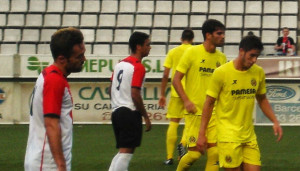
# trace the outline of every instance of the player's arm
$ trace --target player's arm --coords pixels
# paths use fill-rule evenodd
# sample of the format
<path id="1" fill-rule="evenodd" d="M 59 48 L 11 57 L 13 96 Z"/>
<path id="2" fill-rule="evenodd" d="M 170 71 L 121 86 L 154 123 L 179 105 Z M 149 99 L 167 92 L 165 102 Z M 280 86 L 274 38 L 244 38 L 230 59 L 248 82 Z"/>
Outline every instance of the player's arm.
<path id="1" fill-rule="evenodd" d="M 161 90 L 159 102 L 159 106 L 164 107 L 166 104 L 166 100 L 165 93 L 169 77 L 170 68 L 166 67 L 163 68 L 165 68 L 164 71 L 161 83 Z"/>
<path id="2" fill-rule="evenodd" d="M 189 99 L 185 92 L 182 84 L 181 81 L 184 76 L 184 74 L 179 71 L 176 71 L 174 76 L 173 83 L 172 83 L 177 93 L 183 101 L 184 103 L 184 105 L 186 109 L 189 113 L 196 113 L 197 111 L 196 107 L 195 106 Z"/>
<path id="3" fill-rule="evenodd" d="M 204 104 L 202 114 L 202 118 L 201 122 L 200 129 L 197 142 L 197 146 L 202 154 L 204 154 L 205 151 L 207 146 L 207 139 L 205 134 L 206 132 L 207 127 L 213 111 L 214 106 L 216 99 L 208 95 L 206 96 L 206 100 Z"/>
<path id="4" fill-rule="evenodd" d="M 131 94 L 133 102 L 138 111 L 141 112 L 142 116 L 143 116 L 146 124 L 146 131 L 150 131 L 151 129 L 151 122 L 149 118 L 145 109 L 141 95 L 141 90 L 139 88 L 133 87 L 131 89 Z"/>
<path id="5" fill-rule="evenodd" d="M 52 116 L 58 116 L 55 114 L 47 114 L 49 115 L 45 115 L 44 120 L 45 125 L 46 133 L 48 140 L 51 152 L 58 168 L 58 171 L 66 171 L 66 163 L 63 152 L 62 147 L 61 138 L 61 130 L 59 122 L 60 122 L 59 118 Z"/>
<path id="6" fill-rule="evenodd" d="M 256 99 L 260 107 L 263 112 L 269 119 L 269 120 L 273 122 L 273 128 L 275 136 L 277 136 L 277 141 L 280 141 L 282 137 L 283 133 L 282 129 L 279 122 L 278 121 L 274 113 L 268 100 L 266 96 L 266 94 L 257 94 L 256 97 Z"/>

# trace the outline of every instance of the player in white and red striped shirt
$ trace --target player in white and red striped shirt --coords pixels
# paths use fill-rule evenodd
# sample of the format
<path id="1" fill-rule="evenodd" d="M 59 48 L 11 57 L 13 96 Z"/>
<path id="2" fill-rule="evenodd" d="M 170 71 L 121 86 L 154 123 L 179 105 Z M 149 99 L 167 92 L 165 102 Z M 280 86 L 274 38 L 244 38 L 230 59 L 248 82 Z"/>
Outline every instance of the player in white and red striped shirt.
<path id="1" fill-rule="evenodd" d="M 72 109 L 73 103 L 69 85 L 66 78 L 71 73 L 76 72 L 80 72 L 86 59 L 84 55 L 85 49 L 82 33 L 78 29 L 72 28 L 66 28 L 59 30 L 52 35 L 50 44 L 52 55 L 54 59 L 54 63 L 48 67 L 44 69 L 37 79 L 31 99 L 30 120 L 29 133 L 24 166 L 26 171 L 70 171 L 71 167 L 72 132 L 73 126 Z"/>

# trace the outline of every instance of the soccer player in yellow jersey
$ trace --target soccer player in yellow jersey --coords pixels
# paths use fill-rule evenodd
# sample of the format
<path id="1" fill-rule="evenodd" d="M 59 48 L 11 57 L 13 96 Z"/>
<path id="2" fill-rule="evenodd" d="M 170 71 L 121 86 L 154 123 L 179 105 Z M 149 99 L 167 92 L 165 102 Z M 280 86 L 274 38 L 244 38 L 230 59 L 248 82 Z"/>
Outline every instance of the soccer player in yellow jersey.
<path id="1" fill-rule="evenodd" d="M 226 171 L 240 171 L 241 168 L 246 171 L 259 171 L 261 163 L 260 157 L 260 153 L 256 138 L 252 121 L 252 115 L 255 99 L 264 113 L 273 123 L 273 127 L 274 133 L 277 137 L 278 142 L 282 136 L 282 130 L 278 121 L 266 97 L 265 76 L 263 69 L 257 65 L 255 63 L 263 48 L 261 40 L 255 36 L 246 36 L 241 41 L 239 47 L 239 54 L 236 59 L 216 69 L 213 74 L 209 87 L 207 91 L 207 95 L 202 114 L 202 120 L 197 144 L 201 152 L 203 153 L 206 147 L 207 140 L 205 135 L 213 109 L 215 101 L 218 100 L 216 107 L 216 113 L 219 157 L 220 167 L 225 168 Z"/>
<path id="2" fill-rule="evenodd" d="M 166 138 L 167 160 L 163 162 L 167 165 L 173 165 L 173 157 L 175 146 L 177 139 L 177 131 L 180 121 L 183 117 L 183 113 L 184 107 L 182 101 L 176 92 L 173 86 L 171 84 L 171 97 L 168 106 L 167 116 L 166 117 L 170 119 L 169 127 L 168 128 Z M 161 88 L 161 93 L 159 101 L 160 106 L 166 106 L 166 99 L 165 94 L 166 88 L 168 81 L 170 70 L 172 70 L 171 81 L 173 81 L 177 65 L 185 50 L 192 46 L 192 44 L 194 37 L 194 32 L 190 29 L 186 29 L 182 32 L 181 39 L 181 45 L 170 50 L 167 55 L 164 64 L 164 71 L 162 79 Z M 180 143 L 177 148 L 179 153 L 179 159 L 186 153 L 184 148 L 186 144 L 184 133 L 181 139 Z M 182 84 L 184 85 L 186 79 L 182 79 Z"/>
<path id="3" fill-rule="evenodd" d="M 188 170 L 195 161 L 200 158 L 201 154 L 197 148 L 196 144 L 200 127 L 202 110 L 206 95 L 206 91 L 212 74 L 216 68 L 223 64 L 227 61 L 226 57 L 223 53 L 216 49 L 216 47 L 220 47 L 224 45 L 225 31 L 225 26 L 220 22 L 213 19 L 209 19 L 202 24 L 202 33 L 204 37 L 204 41 L 203 44 L 194 46 L 186 50 L 177 67 L 173 82 L 174 87 L 182 100 L 183 100 L 185 109 L 185 128 L 188 150 L 188 152 L 181 158 L 176 171 Z M 214 171 L 219 170 L 218 161 L 218 154 L 216 146 L 216 132 L 214 119 L 210 124 L 208 132 L 209 140 L 208 160 L 206 166 L 206 171 Z M 184 76 L 186 77 L 185 90 L 181 82 L 181 81 Z"/>

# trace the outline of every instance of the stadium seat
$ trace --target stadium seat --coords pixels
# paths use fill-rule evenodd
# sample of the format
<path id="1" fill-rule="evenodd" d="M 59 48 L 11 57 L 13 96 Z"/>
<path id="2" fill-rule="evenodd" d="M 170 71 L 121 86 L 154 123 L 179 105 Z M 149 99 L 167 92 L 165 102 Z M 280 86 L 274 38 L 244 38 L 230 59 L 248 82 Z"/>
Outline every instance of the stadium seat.
<path id="1" fill-rule="evenodd" d="M 21 35 L 21 30 L 19 29 L 4 29 L 4 36 L 3 41 L 6 42 L 16 42 L 20 41 Z"/>
<path id="2" fill-rule="evenodd" d="M 114 35 L 114 42 L 122 42 L 127 43 L 129 40 L 131 34 L 131 30 L 129 29 L 116 29 Z"/>
<path id="3" fill-rule="evenodd" d="M 190 15 L 190 27 L 193 28 L 201 28 L 203 24 L 206 19 L 206 15 Z"/>
<path id="4" fill-rule="evenodd" d="M 113 40 L 113 30 L 111 29 L 97 29 L 96 34 L 96 42 L 112 42 Z"/>
<path id="5" fill-rule="evenodd" d="M 110 53 L 110 45 L 108 44 L 94 44 L 93 47 L 93 54 L 96 55 L 109 55 Z M 127 53 L 125 51 L 123 55 Z"/>
<path id="6" fill-rule="evenodd" d="M 10 8 L 9 9 L 10 5 L 10 0 L 1 0 L 0 3 L 0 12 L 8 12 Z"/>
<path id="7" fill-rule="evenodd" d="M 138 8 L 137 12 L 140 13 L 153 13 L 154 9 L 154 1 L 151 1 L 147 0 L 145 1 L 138 1 Z"/>
<path id="8" fill-rule="evenodd" d="M 84 41 L 90 43 L 95 41 L 95 30 L 93 29 L 81 29 L 81 31 L 84 37 Z"/>
<path id="9" fill-rule="evenodd" d="M 29 27 L 41 27 L 43 22 L 43 19 L 41 14 L 27 14 L 26 17 L 26 25 L 24 26 Z"/>
<path id="10" fill-rule="evenodd" d="M 295 42 L 296 44 L 297 40 L 297 31 L 295 30 L 290 30 L 289 35 L 292 39 L 293 37 L 293 39 Z"/>
<path id="11" fill-rule="evenodd" d="M 155 13 L 171 13 L 173 8 L 172 5 L 172 1 L 156 1 L 156 6 Z"/>
<path id="12" fill-rule="evenodd" d="M 112 47 L 112 55 L 124 55 L 129 54 L 129 48 L 127 44 L 113 44 Z"/>
<path id="13" fill-rule="evenodd" d="M 164 43 L 168 42 L 168 30 L 164 29 L 152 29 L 151 37 L 151 41 L 154 42 L 162 42 Z"/>
<path id="14" fill-rule="evenodd" d="M 297 28 L 297 16 L 281 16 L 281 23 L 280 27 L 283 28 L 283 27 L 287 27 L 291 29 L 292 28 Z"/>
<path id="15" fill-rule="evenodd" d="M 261 53 L 261 55 L 266 56 L 271 56 L 275 55 L 276 51 L 274 49 L 274 45 L 264 45 L 264 49 Z"/>
<path id="16" fill-rule="evenodd" d="M 161 55 L 165 56 L 166 54 L 166 45 L 151 45 L 151 48 L 150 55 Z"/>
<path id="17" fill-rule="evenodd" d="M 242 28 L 243 24 L 243 20 L 242 15 L 227 15 L 226 18 L 226 28 Z"/>
<path id="18" fill-rule="evenodd" d="M 24 29 L 22 33 L 22 41 L 34 42 L 38 42 L 40 38 L 39 34 L 40 34 L 39 30 L 37 29 Z"/>
<path id="19" fill-rule="evenodd" d="M 170 25 L 170 15 L 154 15 L 154 25 L 152 26 L 157 27 L 169 27 Z"/>
<path id="20" fill-rule="evenodd" d="M 172 28 L 181 27 L 188 27 L 188 15 L 172 15 L 172 22 L 171 26 Z"/>
<path id="21" fill-rule="evenodd" d="M 59 27 L 61 24 L 61 15 L 57 14 L 45 14 L 44 17 L 44 27 Z"/>
<path id="22" fill-rule="evenodd" d="M 29 12 L 45 12 L 46 10 L 46 1 L 44 0 L 30 0 L 29 8 Z"/>
<path id="23" fill-rule="evenodd" d="M 192 12 L 196 13 L 194 12 L 200 13 L 198 12 L 203 13 L 207 13 L 208 11 L 208 1 L 192 1 L 192 7 L 191 12 Z"/>
<path id="24" fill-rule="evenodd" d="M 262 33 L 262 42 L 265 43 L 274 43 L 274 46 L 278 38 L 278 31 L 268 30 L 263 30 Z"/>
<path id="25" fill-rule="evenodd" d="M 132 13 L 136 12 L 136 2 L 138 1 L 120 1 L 120 7 L 119 12 L 122 13 Z"/>
<path id="26" fill-rule="evenodd" d="M 228 11 L 227 9 L 228 14 L 242 14 L 244 11 L 244 2 L 242 1 L 228 1 Z"/>
<path id="27" fill-rule="evenodd" d="M 174 6 L 173 13 L 177 14 L 180 13 L 189 13 L 190 11 L 190 1 L 185 1 L 181 0 L 179 1 L 172 1 L 174 2 Z"/>
<path id="28" fill-rule="evenodd" d="M 0 14 L 0 26 L 6 26 L 7 25 L 6 22 L 6 14 Z"/>
<path id="29" fill-rule="evenodd" d="M 260 28 L 261 26 L 261 16 L 255 15 L 246 15 L 244 19 L 244 27 L 247 28 Z"/>
<path id="30" fill-rule="evenodd" d="M 224 24 L 224 17 L 226 16 L 222 15 L 210 15 L 209 14 L 208 19 L 214 19 L 218 20 L 222 23 Z"/>
<path id="31" fill-rule="evenodd" d="M 226 2 L 224 1 L 210 1 L 210 6 L 209 13 L 220 13 L 224 14 L 226 11 Z"/>
<path id="32" fill-rule="evenodd" d="M 280 12 L 280 2 L 278 1 L 264 1 L 264 8 L 263 12 L 266 14 L 279 14 Z"/>
<path id="33" fill-rule="evenodd" d="M 101 13 L 117 13 L 118 11 L 118 1 L 101 1 L 102 3 L 101 9 Z"/>
<path id="34" fill-rule="evenodd" d="M 130 14 L 119 14 L 117 17 L 117 27 L 132 27 L 134 23 L 134 16 Z"/>
<path id="35" fill-rule="evenodd" d="M 1 42 L 3 38 L 1 37 L 3 37 L 2 34 L 2 29 L 0 29 L 0 42 Z"/>
<path id="36" fill-rule="evenodd" d="M 37 53 L 40 54 L 51 54 L 50 45 L 48 44 L 38 44 L 37 47 Z"/>
<path id="37" fill-rule="evenodd" d="M 85 14 L 81 15 L 80 23 L 80 27 L 96 27 L 97 25 L 98 19 L 97 17 L 99 16 L 92 14 Z"/>
<path id="38" fill-rule="evenodd" d="M 42 29 L 41 31 L 41 35 L 40 42 L 50 42 L 52 34 L 58 30 L 54 29 Z"/>
<path id="39" fill-rule="evenodd" d="M 172 45 L 168 45 L 168 49 L 166 54 L 172 49 L 178 46 L 179 45 L 170 44 Z"/>
<path id="40" fill-rule="evenodd" d="M 239 50 L 238 45 L 225 45 L 224 48 L 224 52 L 226 55 L 228 60 L 228 58 L 233 58 L 237 57 Z"/>
<path id="41" fill-rule="evenodd" d="M 83 12 L 93 12 L 95 13 L 100 12 L 100 1 L 98 0 L 90 0 L 86 1 L 83 1 L 84 5 L 83 6 Z"/>
<path id="42" fill-rule="evenodd" d="M 11 7 L 10 12 L 26 12 L 28 9 L 27 0 L 11 0 Z"/>
<path id="43" fill-rule="evenodd" d="M 270 16 L 263 16 L 262 20 L 263 20 L 262 26 L 264 29 L 268 28 L 272 28 L 277 29 L 279 26 L 279 16 L 272 15 Z"/>
<path id="44" fill-rule="evenodd" d="M 193 30 L 194 34 L 194 43 L 199 44 L 199 43 L 203 43 L 204 39 L 202 32 L 202 30 L 196 29 L 198 30 Z"/>
<path id="45" fill-rule="evenodd" d="M 66 7 L 65 5 L 65 12 L 81 12 L 82 10 L 82 6 L 81 2 L 83 1 L 66 0 L 65 3 Z"/>
<path id="46" fill-rule="evenodd" d="M 282 1 L 282 5 L 281 8 L 282 6 L 281 10 L 282 14 L 298 14 L 299 5 L 297 1 Z"/>
<path id="47" fill-rule="evenodd" d="M 241 31 L 239 30 L 226 30 L 226 35 L 225 42 L 228 43 L 239 43 L 241 39 L 242 35 L 241 37 Z"/>
<path id="48" fill-rule="evenodd" d="M 62 17 L 62 26 L 65 27 L 71 27 L 69 26 L 75 27 L 79 26 L 79 16 L 75 14 L 76 15 L 72 14 L 64 14 Z"/>
<path id="49" fill-rule="evenodd" d="M 16 54 L 17 52 L 17 44 L 1 44 L 1 51 L 0 49 L 1 54 Z"/>
<path id="50" fill-rule="evenodd" d="M 85 44 L 85 50 L 86 48 L 85 55 L 86 55 L 89 54 L 87 55 L 92 54 L 92 44 Z"/>
<path id="51" fill-rule="evenodd" d="M 64 8 L 64 1 L 62 0 L 48 0 L 47 3 L 48 1 L 47 8 L 47 12 L 63 12 Z"/>
<path id="52" fill-rule="evenodd" d="M 135 23 L 135 27 L 151 27 L 152 25 L 152 15 L 145 15 L 139 14 L 141 15 L 136 15 Z"/>
<path id="53" fill-rule="evenodd" d="M 110 14 L 102 14 L 104 15 L 99 15 L 99 26 L 102 27 L 114 27 L 116 24 L 116 17 L 113 13 L 112 15 Z"/>
<path id="54" fill-rule="evenodd" d="M 7 25 L 10 26 L 17 26 L 21 27 L 24 26 L 24 14 L 8 14 L 8 21 Z"/>
<path id="55" fill-rule="evenodd" d="M 245 4 L 246 9 L 246 13 L 248 14 L 252 13 L 250 14 L 260 14 L 262 11 L 262 2 L 260 1 L 246 1 L 246 6 Z"/>
<path id="56" fill-rule="evenodd" d="M 19 54 L 34 54 L 38 53 L 36 51 L 36 45 L 34 44 L 20 44 L 19 47 Z"/>
<path id="57" fill-rule="evenodd" d="M 174 43 L 181 43 L 181 40 L 180 40 L 183 30 L 176 30 L 172 29 L 171 31 L 170 29 L 170 38 L 169 42 Z"/>

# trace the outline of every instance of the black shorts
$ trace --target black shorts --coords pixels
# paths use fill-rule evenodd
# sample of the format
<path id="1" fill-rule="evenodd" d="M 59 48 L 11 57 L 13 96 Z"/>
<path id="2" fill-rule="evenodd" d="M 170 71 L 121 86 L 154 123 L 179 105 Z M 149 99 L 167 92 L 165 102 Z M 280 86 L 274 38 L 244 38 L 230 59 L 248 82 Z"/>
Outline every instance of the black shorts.
<path id="1" fill-rule="evenodd" d="M 113 112 L 111 118 L 114 131 L 116 140 L 116 147 L 119 148 L 134 148 L 140 146 L 142 137 L 142 117 L 139 111 L 132 111 L 132 110 L 126 107 L 120 107 Z"/>

